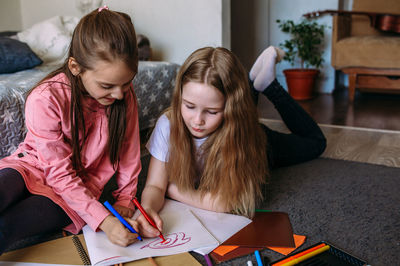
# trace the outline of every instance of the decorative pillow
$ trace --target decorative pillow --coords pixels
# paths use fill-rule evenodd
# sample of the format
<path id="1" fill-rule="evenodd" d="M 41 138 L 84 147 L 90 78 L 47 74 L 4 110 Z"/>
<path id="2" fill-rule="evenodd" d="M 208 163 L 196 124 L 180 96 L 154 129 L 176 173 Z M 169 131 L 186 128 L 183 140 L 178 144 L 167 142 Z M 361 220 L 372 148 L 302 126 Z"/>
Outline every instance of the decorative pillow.
<path id="1" fill-rule="evenodd" d="M 152 53 L 152 52 L 149 39 L 144 35 L 138 33 L 137 38 L 138 52 L 138 56 L 139 60 L 145 61 L 149 61 L 151 59 Z"/>
<path id="2" fill-rule="evenodd" d="M 0 74 L 7 73 L 11 73 L 23 70 L 32 68 L 42 63 L 42 61 L 30 48 L 26 43 L 21 42 L 17 40 L 6 37 L 0 37 Z"/>
<path id="3" fill-rule="evenodd" d="M 0 33 L 0 37 L 10 37 L 15 35 L 19 32 L 13 31 L 3 31 L 1 32 Z"/>
<path id="4" fill-rule="evenodd" d="M 29 46 L 45 63 L 57 61 L 62 61 L 66 58 L 67 54 L 73 31 L 79 19 L 75 17 L 65 16 L 57 16 L 41 22 L 40 22 L 25 30 L 18 33 L 17 35 L 19 40 L 28 44 Z"/>

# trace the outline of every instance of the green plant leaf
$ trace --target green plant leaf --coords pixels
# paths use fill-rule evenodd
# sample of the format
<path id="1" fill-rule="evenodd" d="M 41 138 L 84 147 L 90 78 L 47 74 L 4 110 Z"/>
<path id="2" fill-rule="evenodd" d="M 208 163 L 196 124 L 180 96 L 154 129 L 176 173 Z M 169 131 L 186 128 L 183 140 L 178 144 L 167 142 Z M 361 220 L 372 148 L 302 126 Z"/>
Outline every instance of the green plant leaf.
<path id="1" fill-rule="evenodd" d="M 293 67 L 297 59 L 301 62 L 301 67 L 304 68 L 312 67 L 319 68 L 324 61 L 322 57 L 323 51 L 324 31 L 327 26 L 318 24 L 317 22 L 304 19 L 297 23 L 291 20 L 276 20 L 281 31 L 285 33 L 289 34 L 290 38 L 279 44 L 279 45 L 286 53 L 284 60 L 289 62 Z"/>

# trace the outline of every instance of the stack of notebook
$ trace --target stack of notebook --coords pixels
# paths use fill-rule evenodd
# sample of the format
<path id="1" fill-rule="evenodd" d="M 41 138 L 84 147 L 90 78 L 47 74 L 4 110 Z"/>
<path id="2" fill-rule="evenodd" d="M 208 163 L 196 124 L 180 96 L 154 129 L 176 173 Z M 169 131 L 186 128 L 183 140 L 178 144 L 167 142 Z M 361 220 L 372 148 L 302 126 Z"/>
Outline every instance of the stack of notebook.
<path id="1" fill-rule="evenodd" d="M 267 248 L 274 250 L 285 255 L 288 254 L 305 242 L 305 236 L 294 235 L 291 223 L 287 213 L 281 212 L 257 211 L 252 222 L 221 244 L 219 247 L 213 250 L 210 255 L 217 263 L 229 260 L 234 258 L 252 253 L 256 250 L 261 250 Z"/>

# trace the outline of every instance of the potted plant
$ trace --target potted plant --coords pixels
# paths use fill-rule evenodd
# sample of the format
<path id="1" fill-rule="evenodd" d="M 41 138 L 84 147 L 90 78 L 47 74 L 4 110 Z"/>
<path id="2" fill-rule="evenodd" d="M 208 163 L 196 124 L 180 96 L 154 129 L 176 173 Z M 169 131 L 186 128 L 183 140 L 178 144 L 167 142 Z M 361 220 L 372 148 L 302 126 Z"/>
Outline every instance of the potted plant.
<path id="1" fill-rule="evenodd" d="M 282 32 L 290 34 L 290 38 L 279 44 L 279 45 L 286 53 L 283 59 L 289 62 L 293 67 L 296 63 L 300 65 L 300 68 L 288 69 L 283 71 L 285 76 L 289 92 L 294 99 L 299 100 L 309 99 L 313 97 L 313 89 L 315 82 L 315 80 L 319 73 L 319 68 L 324 61 L 322 57 L 323 50 L 322 49 L 324 37 L 324 30 L 326 26 L 310 21 L 306 19 L 302 19 L 299 23 L 296 23 L 291 20 L 282 21 L 280 20 L 276 20 Z"/>

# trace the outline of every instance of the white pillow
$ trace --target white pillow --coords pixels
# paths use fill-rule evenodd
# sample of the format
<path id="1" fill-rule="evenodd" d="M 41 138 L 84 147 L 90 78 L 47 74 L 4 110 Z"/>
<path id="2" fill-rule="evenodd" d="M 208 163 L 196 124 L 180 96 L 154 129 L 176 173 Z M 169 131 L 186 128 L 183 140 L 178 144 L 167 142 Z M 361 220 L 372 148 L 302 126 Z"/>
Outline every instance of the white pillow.
<path id="1" fill-rule="evenodd" d="M 79 20 L 79 18 L 67 16 L 57 16 L 41 22 L 40 22 L 25 30 L 18 33 L 17 35 L 19 40 L 28 44 L 32 51 L 42 59 L 44 63 L 55 62 L 55 61 L 59 62 L 64 60 L 67 56 L 70 42 L 73 31 Z"/>

